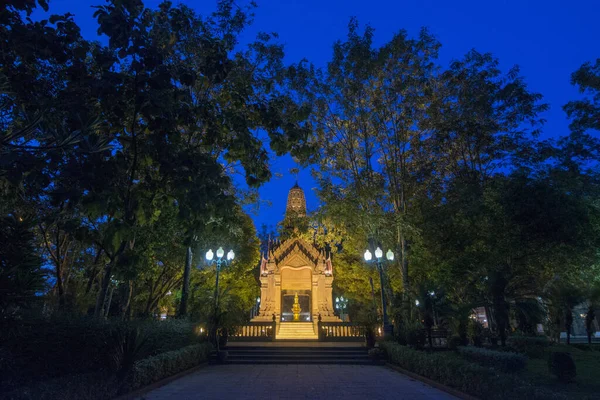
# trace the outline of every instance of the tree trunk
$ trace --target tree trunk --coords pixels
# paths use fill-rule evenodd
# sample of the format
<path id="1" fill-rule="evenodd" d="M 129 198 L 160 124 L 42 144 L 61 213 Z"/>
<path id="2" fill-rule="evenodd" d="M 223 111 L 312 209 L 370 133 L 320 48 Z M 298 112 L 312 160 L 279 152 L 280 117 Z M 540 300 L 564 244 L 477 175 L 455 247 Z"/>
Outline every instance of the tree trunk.
<path id="1" fill-rule="evenodd" d="M 101 287 L 97 300 L 94 315 L 96 317 L 103 315 L 103 308 L 106 298 L 110 284 L 112 275 L 113 268 L 121 254 L 124 250 L 127 243 L 123 240 L 119 248 L 110 259 L 110 262 L 106 265 Z"/>
<path id="2" fill-rule="evenodd" d="M 404 235 L 401 231 L 401 227 L 398 227 L 398 248 L 400 255 L 400 267 L 401 271 L 403 292 L 402 295 L 402 310 L 404 319 L 409 320 L 410 304 L 409 293 L 410 293 L 409 270 L 407 241 Z"/>
<path id="3" fill-rule="evenodd" d="M 572 310 L 568 307 L 565 311 L 565 325 L 567 337 L 567 344 L 570 345 L 570 340 L 572 325 L 573 321 Z"/>
<path id="4" fill-rule="evenodd" d="M 151 289 L 148 295 L 148 297 L 144 310 L 143 314 L 145 318 L 149 317 L 150 316 L 150 312 L 153 300 L 154 288 L 154 286 L 151 286 Z"/>
<path id="5" fill-rule="evenodd" d="M 62 267 L 60 261 L 55 264 L 56 268 L 57 288 L 58 288 L 59 308 L 60 310 L 64 309 L 65 305 L 65 294 Z"/>
<path id="6" fill-rule="evenodd" d="M 101 255 L 102 255 L 102 249 L 98 249 L 98 251 L 95 257 L 92 270 L 89 277 L 85 292 L 86 295 L 90 292 L 93 285 L 93 282 L 96 280 L 98 272 L 97 271 L 97 267 L 99 263 Z"/>
<path id="7" fill-rule="evenodd" d="M 110 310 L 110 308 L 114 291 L 115 287 L 114 285 L 111 285 L 108 299 L 106 308 L 105 309 L 104 318 L 108 317 Z"/>
<path id="8" fill-rule="evenodd" d="M 132 296 L 133 286 L 133 281 L 129 279 L 126 289 L 127 293 L 126 298 L 127 299 L 125 303 L 122 308 L 121 315 L 121 319 L 123 320 L 127 320 L 129 316 L 129 310 Z"/>
<path id="9" fill-rule="evenodd" d="M 183 277 L 182 293 L 179 314 L 179 318 L 185 318 L 187 315 L 187 309 L 189 293 L 190 275 L 191 271 L 192 257 L 192 252 L 191 247 L 187 247 L 187 253 Z"/>
<path id="10" fill-rule="evenodd" d="M 498 334 L 501 341 L 501 345 L 505 346 L 506 342 L 506 338 L 507 322 L 508 318 L 507 305 L 503 293 L 496 293 L 494 301 L 495 317 Z"/>
<path id="11" fill-rule="evenodd" d="M 113 265 L 115 261 L 114 257 L 105 267 L 105 270 L 100 289 L 98 295 L 95 308 L 94 315 L 95 317 L 99 317 L 104 315 L 104 306 L 110 283 L 111 279 Z"/>

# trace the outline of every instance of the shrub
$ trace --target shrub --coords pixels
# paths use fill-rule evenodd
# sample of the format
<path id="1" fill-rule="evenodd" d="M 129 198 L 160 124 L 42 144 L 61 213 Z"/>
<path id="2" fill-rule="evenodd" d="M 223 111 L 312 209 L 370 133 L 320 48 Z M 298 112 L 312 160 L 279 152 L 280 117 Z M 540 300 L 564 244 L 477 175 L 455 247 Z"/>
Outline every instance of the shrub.
<path id="1" fill-rule="evenodd" d="M 106 320 L 100 319 L 63 316 L 49 319 L 21 321 L 16 327 L 17 335 L 8 335 L 0 329 L 0 354 L 5 354 L 7 362 L 0 362 L 0 386 L 10 389 L 37 381 L 77 373 L 96 372 L 114 367 L 115 352 L 121 339 L 132 329 L 138 329 L 145 345 L 135 354 L 135 360 L 198 343 L 202 340 L 196 335 L 194 324 L 184 321 L 140 321 L 126 322 L 119 320 Z"/>
<path id="2" fill-rule="evenodd" d="M 470 318 L 467 328 L 468 336 L 469 338 L 475 346 L 480 347 L 483 342 L 483 333 L 484 329 L 482 324 L 478 321 Z"/>
<path id="3" fill-rule="evenodd" d="M 549 354 L 548 362 L 549 372 L 556 376 L 559 381 L 564 382 L 569 382 L 573 381 L 576 376 L 576 366 L 574 361 L 570 353 L 566 352 L 553 352 Z"/>
<path id="4" fill-rule="evenodd" d="M 499 339 L 496 332 L 488 328 L 485 328 L 482 333 L 482 338 L 483 340 L 488 342 L 492 347 L 496 347 L 498 344 Z"/>
<path id="5" fill-rule="evenodd" d="M 396 337 L 397 341 L 402 344 L 417 348 L 423 348 L 425 343 L 426 337 L 422 325 L 418 322 L 407 322 L 401 325 L 397 338 Z"/>
<path id="6" fill-rule="evenodd" d="M 18 335 L 3 338 L 2 345 L 10 355 L 11 363 L 0 371 L 0 377 L 10 382 L 4 382 L 9 388 L 24 384 L 29 380 L 33 381 L 81 372 L 82 373 L 101 370 L 111 365 L 111 357 L 110 353 L 111 341 L 122 325 L 99 319 L 83 318 L 69 318 L 63 317 L 46 320 L 32 320 L 24 321 L 17 327 Z"/>
<path id="7" fill-rule="evenodd" d="M 543 358 L 546 349 L 550 344 L 548 338 L 544 336 L 512 336 L 508 338 L 507 344 L 510 348 L 519 353 L 523 353 L 532 358 Z"/>
<path id="8" fill-rule="evenodd" d="M 596 344 L 588 345 L 590 344 L 572 344 L 571 346 L 574 348 L 584 351 L 600 351 L 600 345 Z"/>
<path id="9" fill-rule="evenodd" d="M 527 357 L 521 354 L 510 352 L 504 352 L 472 347 L 458 347 L 458 353 L 467 360 L 476 362 L 481 365 L 493 367 L 503 372 L 516 372 L 524 369 L 527 364 Z"/>
<path id="10" fill-rule="evenodd" d="M 203 343 L 182 348 L 178 350 L 168 352 L 137 361 L 134 365 L 125 385 L 125 390 L 130 391 L 147 385 L 191 368 L 207 361 L 209 354 L 212 349 L 211 345 L 207 343 Z"/>
<path id="11" fill-rule="evenodd" d="M 448 339 L 448 348 L 452 350 L 456 350 L 458 347 L 463 345 L 463 339 L 455 334 Z"/>
<path id="12" fill-rule="evenodd" d="M 102 400 L 114 398 L 116 396 L 117 384 L 115 377 L 104 372 L 93 372 L 82 374 L 72 374 L 60 377 L 33 383 L 31 385 L 20 387 L 11 391 L 0 394 L 0 398 L 14 400 L 53 400 L 57 399 L 66 400 Z"/>
<path id="13" fill-rule="evenodd" d="M 368 355 L 372 358 L 377 359 L 381 359 L 385 358 L 385 351 L 380 348 L 376 347 L 378 348 L 373 348 L 368 351 Z"/>
<path id="14" fill-rule="evenodd" d="M 134 323 L 133 327 L 139 327 L 141 336 L 146 339 L 145 354 L 140 355 L 142 358 L 182 348 L 199 342 L 205 340 L 205 337 L 200 338 L 199 333 L 196 329 L 196 325 L 184 320 L 171 319 L 166 321 L 157 321 L 153 320 Z"/>
<path id="15" fill-rule="evenodd" d="M 106 372 L 95 372 L 80 374 L 72 374 L 35 383 L 26 387 L 21 387 L 5 394 L 0 397 L 13 400 L 51 400 L 60 398 L 62 400 L 102 400 L 114 398 L 120 385 L 115 376 Z M 207 361 L 210 352 L 212 348 L 208 343 L 189 346 L 178 350 L 165 353 L 142 360 L 136 361 L 131 372 L 121 385 L 120 393 L 124 393 L 144 386 L 186 370 Z"/>
<path id="16" fill-rule="evenodd" d="M 551 400 L 566 399 L 564 396 L 530 384 L 513 375 L 501 373 L 492 368 L 487 368 L 464 360 L 447 353 L 430 353 L 416 350 L 390 342 L 383 342 L 379 345 L 386 350 L 389 361 L 405 369 L 452 387 L 477 397 L 488 399 L 516 399 L 538 400 L 546 399 Z"/>

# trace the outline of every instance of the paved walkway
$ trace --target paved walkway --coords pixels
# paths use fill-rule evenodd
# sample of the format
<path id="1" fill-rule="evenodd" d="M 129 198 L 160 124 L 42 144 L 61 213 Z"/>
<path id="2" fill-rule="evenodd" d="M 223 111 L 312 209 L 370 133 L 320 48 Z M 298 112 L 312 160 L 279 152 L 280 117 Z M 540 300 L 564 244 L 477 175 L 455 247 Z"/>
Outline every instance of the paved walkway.
<path id="1" fill-rule="evenodd" d="M 219 365 L 209 366 L 146 394 L 141 399 L 153 400 L 174 399 L 180 400 L 193 399 L 333 399 L 355 400 L 360 399 L 407 399 L 430 400 L 448 400 L 457 398 L 382 366 L 340 365 Z"/>

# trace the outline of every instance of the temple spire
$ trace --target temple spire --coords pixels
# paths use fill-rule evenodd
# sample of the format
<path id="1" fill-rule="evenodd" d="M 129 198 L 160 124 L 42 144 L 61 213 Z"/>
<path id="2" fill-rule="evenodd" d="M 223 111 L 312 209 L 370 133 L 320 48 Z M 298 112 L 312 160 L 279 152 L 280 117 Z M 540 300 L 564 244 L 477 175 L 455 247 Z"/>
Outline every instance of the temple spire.
<path id="1" fill-rule="evenodd" d="M 298 184 L 297 180 L 295 184 L 291 189 L 288 194 L 287 204 L 286 211 L 286 218 L 293 217 L 306 216 L 306 202 L 304 193 L 302 189 Z"/>

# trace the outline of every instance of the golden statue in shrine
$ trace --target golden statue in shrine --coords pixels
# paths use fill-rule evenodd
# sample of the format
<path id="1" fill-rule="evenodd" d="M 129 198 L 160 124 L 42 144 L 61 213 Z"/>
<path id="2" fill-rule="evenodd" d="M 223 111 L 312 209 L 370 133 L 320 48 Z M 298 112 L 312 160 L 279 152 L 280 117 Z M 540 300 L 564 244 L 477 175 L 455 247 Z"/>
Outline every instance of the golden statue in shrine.
<path id="1" fill-rule="evenodd" d="M 299 321 L 301 309 L 299 303 L 298 295 L 296 292 L 294 299 L 294 303 L 292 307 L 293 317 L 293 321 Z"/>

